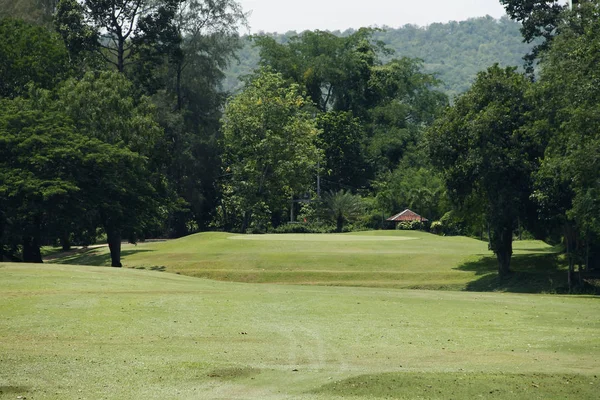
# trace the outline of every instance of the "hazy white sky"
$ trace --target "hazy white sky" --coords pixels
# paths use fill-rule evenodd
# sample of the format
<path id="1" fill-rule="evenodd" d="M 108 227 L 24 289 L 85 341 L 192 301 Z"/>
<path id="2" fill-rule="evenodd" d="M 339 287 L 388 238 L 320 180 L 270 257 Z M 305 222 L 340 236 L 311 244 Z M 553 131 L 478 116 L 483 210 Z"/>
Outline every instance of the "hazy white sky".
<path id="1" fill-rule="evenodd" d="M 290 30 L 298 31 L 319 29 L 324 30 L 344 30 L 348 28 L 357 28 L 365 26 L 381 26 L 385 25 L 395 28 L 408 24 L 414 24 L 422 26 L 435 22 L 447 22 L 453 20 L 460 21 L 468 18 L 489 15 L 498 18 L 504 15 L 504 10 L 498 0 L 314 0 L 238 0 L 245 11 L 252 11 L 249 21 L 252 34 L 260 31 L 285 33 Z"/>

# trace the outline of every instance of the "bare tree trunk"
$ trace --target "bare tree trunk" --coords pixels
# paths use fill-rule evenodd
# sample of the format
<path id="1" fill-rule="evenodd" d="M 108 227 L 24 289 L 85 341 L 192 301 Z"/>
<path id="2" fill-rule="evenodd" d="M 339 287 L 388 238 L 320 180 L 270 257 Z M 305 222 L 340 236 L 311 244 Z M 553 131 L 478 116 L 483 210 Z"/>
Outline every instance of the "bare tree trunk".
<path id="1" fill-rule="evenodd" d="M 63 251 L 67 251 L 70 250 L 71 246 L 71 244 L 69 239 L 69 235 L 70 234 L 66 233 L 62 235 L 60 240 L 62 248 Z"/>
<path id="2" fill-rule="evenodd" d="M 43 263 L 41 255 L 39 241 L 37 237 L 27 236 L 23 238 L 23 262 L 34 263 Z"/>
<path id="3" fill-rule="evenodd" d="M 510 265 L 512 254 L 512 228 L 508 227 L 500 228 L 496 231 L 493 240 L 491 244 L 498 261 L 498 272 L 501 279 L 508 276 L 511 274 Z"/>
<path id="4" fill-rule="evenodd" d="M 122 267 L 122 264 L 120 260 L 121 254 L 121 232 L 117 229 L 107 229 L 107 240 L 110 252 L 111 258 L 111 267 Z"/>
<path id="5" fill-rule="evenodd" d="M 118 38 L 117 60 L 117 66 L 118 72 L 123 73 L 124 71 L 124 43 L 125 39 L 121 37 Z"/>
<path id="6" fill-rule="evenodd" d="M 250 211 L 246 211 L 243 218 L 242 225 L 241 229 L 242 233 L 245 233 L 250 223 L 252 212 Z"/>
<path id="7" fill-rule="evenodd" d="M 180 111 L 182 108 L 182 104 L 181 83 L 182 69 L 181 62 L 177 64 L 176 86 L 177 106 L 177 111 Z"/>
<path id="8" fill-rule="evenodd" d="M 564 232 L 565 238 L 565 242 L 567 254 L 568 266 L 568 284 L 569 292 L 571 292 L 573 288 L 574 284 L 574 266 L 575 262 L 574 257 L 574 242 L 575 236 L 574 229 L 569 222 L 565 222 Z"/>
<path id="9" fill-rule="evenodd" d="M 336 219 L 336 231 L 340 233 L 343 231 L 344 218 L 342 214 L 339 214 Z"/>

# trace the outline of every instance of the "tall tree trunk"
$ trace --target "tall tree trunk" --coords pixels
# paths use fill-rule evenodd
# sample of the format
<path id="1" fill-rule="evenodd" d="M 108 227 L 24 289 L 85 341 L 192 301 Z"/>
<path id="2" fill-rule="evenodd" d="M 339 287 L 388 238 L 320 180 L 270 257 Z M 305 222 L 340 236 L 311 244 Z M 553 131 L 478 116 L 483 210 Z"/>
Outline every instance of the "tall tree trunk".
<path id="1" fill-rule="evenodd" d="M 336 223 L 336 231 L 340 233 L 343 231 L 344 218 L 342 214 L 340 214 L 337 216 Z"/>
<path id="2" fill-rule="evenodd" d="M 181 84 L 181 79 L 183 67 L 182 67 L 181 63 L 177 63 L 176 82 L 176 86 L 177 106 L 177 111 L 181 111 L 182 107 L 182 103 Z"/>
<path id="3" fill-rule="evenodd" d="M 117 60 L 117 66 L 118 72 L 123 73 L 124 71 L 124 62 L 125 54 L 124 45 L 125 39 L 121 37 L 118 38 Z"/>
<path id="4" fill-rule="evenodd" d="M 64 251 L 69 251 L 71 247 L 71 244 L 69 239 L 69 235 L 70 234 L 66 233 L 62 235 L 60 240 L 63 252 Z"/>
<path id="5" fill-rule="evenodd" d="M 251 211 L 246 211 L 244 214 L 244 215 L 241 228 L 241 233 L 246 233 L 246 231 L 248 228 L 250 224 L 252 213 Z"/>
<path id="6" fill-rule="evenodd" d="M 122 267 L 122 264 L 120 260 L 121 254 L 121 232 L 117 229 L 107 229 L 107 240 L 110 252 L 111 258 L 111 267 Z"/>
<path id="7" fill-rule="evenodd" d="M 500 228 L 500 231 L 496 233 L 492 246 L 497 258 L 498 262 L 498 269 L 499 275 L 502 279 L 507 276 L 511 273 L 510 266 L 511 259 L 512 255 L 512 229 L 508 227 Z"/>
<path id="8" fill-rule="evenodd" d="M 43 263 L 40 250 L 39 242 L 38 238 L 30 236 L 24 236 L 23 239 L 23 262 L 34 263 Z"/>
<path id="9" fill-rule="evenodd" d="M 573 288 L 574 284 L 575 262 L 575 245 L 576 235 L 574 227 L 569 222 L 565 222 L 564 230 L 565 244 L 567 253 L 568 267 L 568 284 L 569 292 L 571 292 Z"/>

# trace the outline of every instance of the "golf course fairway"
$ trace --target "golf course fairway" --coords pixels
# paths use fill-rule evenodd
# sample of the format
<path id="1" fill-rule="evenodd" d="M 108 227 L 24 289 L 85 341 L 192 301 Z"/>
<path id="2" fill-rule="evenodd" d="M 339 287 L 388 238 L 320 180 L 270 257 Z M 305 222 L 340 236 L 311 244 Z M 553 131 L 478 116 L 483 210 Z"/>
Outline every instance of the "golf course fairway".
<path id="1" fill-rule="evenodd" d="M 40 265 L 0 263 L 0 399 L 349 399 L 477 399 L 597 399 L 600 387 L 600 303 L 597 297 L 351 287 L 310 286 L 222 282 L 156 271 L 68 265 Z M 254 243 L 258 241 L 228 241 Z"/>

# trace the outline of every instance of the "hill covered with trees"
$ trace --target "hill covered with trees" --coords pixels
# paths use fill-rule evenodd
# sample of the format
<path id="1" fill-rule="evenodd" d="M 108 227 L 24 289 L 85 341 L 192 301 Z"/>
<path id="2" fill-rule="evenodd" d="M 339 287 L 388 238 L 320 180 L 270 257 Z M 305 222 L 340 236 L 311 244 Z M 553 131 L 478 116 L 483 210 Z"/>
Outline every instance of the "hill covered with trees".
<path id="1" fill-rule="evenodd" d="M 523 65 L 523 56 L 531 50 L 532 44 L 523 43 L 523 37 L 519 30 L 520 24 L 505 17 L 498 20 L 488 16 L 459 22 L 437 23 L 424 27 L 409 24 L 399 28 L 384 27 L 373 34 L 373 38 L 384 43 L 393 53 L 384 57 L 384 62 L 394 57 L 407 57 L 423 59 L 424 72 L 435 74 L 442 82 L 441 88 L 450 98 L 467 90 L 478 72 L 495 63 L 505 66 Z M 240 89 L 243 85 L 239 78 L 251 72 L 259 63 L 259 50 L 253 46 L 253 36 L 243 36 L 243 48 L 237 52 L 238 62 L 234 62 L 226 72 L 225 90 L 232 91 Z M 271 36 L 279 43 L 285 44 L 294 36 L 299 35 L 294 30 L 283 34 L 260 34 L 255 36 Z M 330 32 L 337 36 L 348 37 L 357 31 L 347 30 L 343 32 L 337 31 Z"/>

